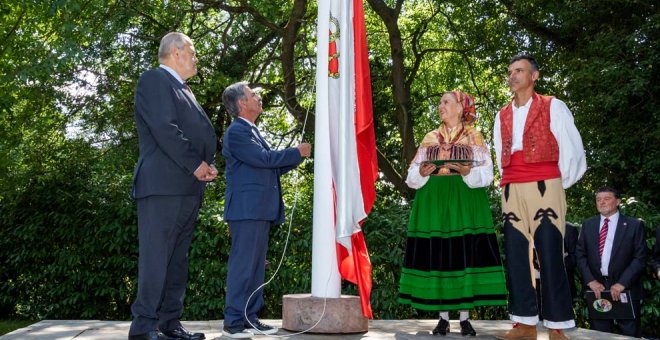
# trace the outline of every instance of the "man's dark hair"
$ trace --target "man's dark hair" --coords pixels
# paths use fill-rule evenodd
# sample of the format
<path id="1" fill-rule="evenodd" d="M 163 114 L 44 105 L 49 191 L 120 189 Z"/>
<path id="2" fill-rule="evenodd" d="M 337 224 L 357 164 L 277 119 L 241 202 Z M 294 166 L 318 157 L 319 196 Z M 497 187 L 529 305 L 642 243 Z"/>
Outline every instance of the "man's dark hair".
<path id="1" fill-rule="evenodd" d="M 245 90 L 249 83 L 242 81 L 233 84 L 229 86 L 223 91 L 222 98 L 224 104 L 226 109 L 230 114 L 234 118 L 238 117 L 240 112 L 238 101 L 246 99 Z"/>
<path id="2" fill-rule="evenodd" d="M 608 186 L 603 186 L 596 190 L 596 195 L 599 193 L 605 192 L 609 192 L 613 194 L 616 199 L 620 199 L 620 195 L 618 191 L 612 187 Z"/>
<path id="3" fill-rule="evenodd" d="M 532 70 L 533 71 L 539 71 L 540 66 L 536 59 L 530 55 L 526 54 L 518 54 L 511 58 L 509 65 L 510 65 L 517 61 L 522 60 L 526 60 L 531 64 Z"/>

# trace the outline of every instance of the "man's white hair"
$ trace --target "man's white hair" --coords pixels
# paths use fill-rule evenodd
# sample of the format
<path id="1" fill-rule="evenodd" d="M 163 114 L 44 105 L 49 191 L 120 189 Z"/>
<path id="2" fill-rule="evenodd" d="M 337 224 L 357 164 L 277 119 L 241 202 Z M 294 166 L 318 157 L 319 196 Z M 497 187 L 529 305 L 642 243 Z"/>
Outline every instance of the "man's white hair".
<path id="1" fill-rule="evenodd" d="M 170 32 L 164 36 L 161 40 L 158 52 L 158 58 L 161 63 L 164 59 L 168 57 L 173 46 L 180 50 L 184 48 L 188 44 L 192 45 L 192 40 L 186 35 L 182 33 L 178 32 Z"/>

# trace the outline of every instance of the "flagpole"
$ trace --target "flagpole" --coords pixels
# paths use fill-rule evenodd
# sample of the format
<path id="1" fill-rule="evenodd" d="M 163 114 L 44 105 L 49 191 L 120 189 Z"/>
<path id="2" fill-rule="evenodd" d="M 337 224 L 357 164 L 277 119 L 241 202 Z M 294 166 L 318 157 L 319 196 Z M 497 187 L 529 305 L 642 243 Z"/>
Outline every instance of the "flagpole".
<path id="1" fill-rule="evenodd" d="M 328 109 L 329 105 L 328 90 L 328 64 L 329 20 L 318 20 L 317 43 L 316 104 L 317 109 L 315 127 L 313 224 L 312 261 L 312 297 L 337 298 L 341 293 L 341 278 L 338 271 L 335 241 L 335 231 L 334 222 L 335 218 L 332 173 L 331 150 L 329 130 L 330 119 Z M 326 1 L 320 1 L 318 5 L 319 17 L 328 18 L 330 3 Z"/>
<path id="2" fill-rule="evenodd" d="M 316 79 L 316 97 L 314 163 L 313 232 L 312 249 L 312 294 L 292 294 L 283 296 L 283 309 L 282 324 L 284 329 L 303 332 L 310 331 L 320 333 L 355 333 L 368 331 L 368 318 L 372 317 L 369 296 L 371 288 L 371 266 L 359 223 L 366 217 L 356 140 L 355 104 L 354 30 L 353 10 L 356 3 L 361 10 L 362 3 L 348 0 L 318 0 Z M 341 277 L 359 286 L 360 296 L 341 295 Z M 373 192 L 373 179 L 370 184 Z"/>

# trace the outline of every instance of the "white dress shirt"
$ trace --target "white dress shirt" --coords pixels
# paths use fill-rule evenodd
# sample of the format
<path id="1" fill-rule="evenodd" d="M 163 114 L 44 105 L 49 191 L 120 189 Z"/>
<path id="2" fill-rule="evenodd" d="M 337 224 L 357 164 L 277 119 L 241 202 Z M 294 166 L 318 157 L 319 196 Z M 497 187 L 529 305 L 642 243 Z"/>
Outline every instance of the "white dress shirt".
<path id="1" fill-rule="evenodd" d="M 617 227 L 619 216 L 618 210 L 616 213 L 609 217 L 608 230 L 603 251 L 601 258 L 601 264 L 600 271 L 603 276 L 608 276 L 608 269 L 611 257 L 612 251 L 613 242 L 615 235 Z M 600 215 L 600 219 L 599 236 L 604 223 L 605 216 Z"/>
<path id="2" fill-rule="evenodd" d="M 162 68 L 165 70 L 173 76 L 182 84 L 186 83 L 185 82 L 179 75 L 176 71 L 165 65 L 161 64 L 158 66 Z"/>
<path id="3" fill-rule="evenodd" d="M 559 159 L 558 164 L 561 175 L 562 185 L 564 189 L 568 188 L 580 179 L 587 169 L 585 153 L 581 137 L 575 125 L 572 114 L 564 102 L 553 97 L 550 107 L 550 129 L 557 142 L 559 149 Z M 512 153 L 523 150 L 523 134 L 525 125 L 532 101 L 531 97 L 525 105 L 517 107 L 514 100 L 512 104 L 513 115 L 512 138 Z M 501 128 L 500 123 L 500 113 L 497 113 L 495 120 L 493 133 L 494 135 L 494 143 L 499 171 L 501 177 L 502 171 L 501 159 L 502 151 Z"/>

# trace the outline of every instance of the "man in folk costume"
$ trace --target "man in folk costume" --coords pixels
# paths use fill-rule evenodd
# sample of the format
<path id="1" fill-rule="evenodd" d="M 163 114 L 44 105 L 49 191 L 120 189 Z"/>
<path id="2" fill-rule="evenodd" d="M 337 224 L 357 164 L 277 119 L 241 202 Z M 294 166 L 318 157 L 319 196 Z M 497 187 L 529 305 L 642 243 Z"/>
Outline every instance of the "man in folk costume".
<path id="1" fill-rule="evenodd" d="M 534 91 L 535 83 L 539 77 L 539 66 L 536 60 L 528 55 L 517 55 L 510 60 L 508 71 L 508 82 L 513 95 L 513 101 L 503 108 L 495 118 L 494 130 L 494 144 L 501 176 L 503 225 L 508 273 L 509 307 L 510 316 L 514 324 L 512 329 L 498 336 L 499 339 L 517 339 L 536 338 L 536 325 L 542 312 L 544 326 L 549 328 L 549 339 L 568 339 L 562 330 L 575 327 L 569 284 L 563 259 L 563 240 L 565 229 L 566 200 L 564 190 L 579 180 L 586 170 L 585 154 L 581 138 L 575 126 L 571 112 L 562 101 L 550 96 L 541 96 Z M 532 261 L 535 251 L 540 267 L 541 298 L 537 302 L 535 287 L 535 274 Z"/>

